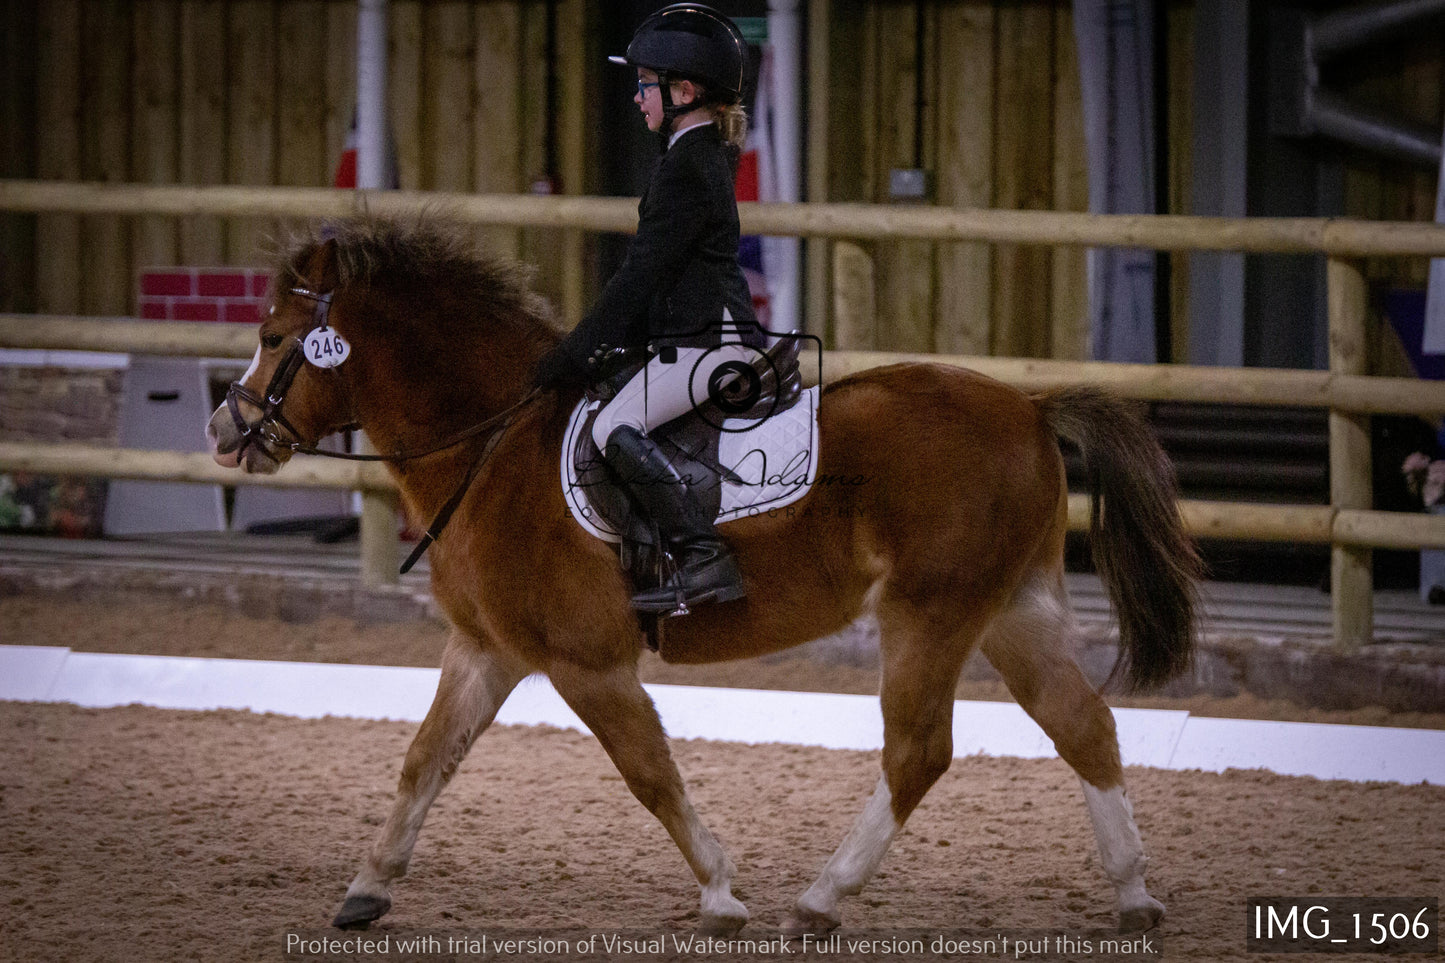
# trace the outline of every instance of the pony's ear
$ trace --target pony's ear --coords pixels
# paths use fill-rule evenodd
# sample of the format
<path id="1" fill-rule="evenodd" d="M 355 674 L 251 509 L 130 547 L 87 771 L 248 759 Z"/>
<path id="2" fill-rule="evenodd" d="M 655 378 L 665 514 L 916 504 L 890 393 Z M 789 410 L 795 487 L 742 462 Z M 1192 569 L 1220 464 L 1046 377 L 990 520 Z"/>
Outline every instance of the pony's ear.
<path id="1" fill-rule="evenodd" d="M 307 261 L 304 270 L 305 280 L 312 291 L 328 292 L 334 289 L 339 279 L 337 263 L 337 241 L 333 236 L 317 246 Z"/>

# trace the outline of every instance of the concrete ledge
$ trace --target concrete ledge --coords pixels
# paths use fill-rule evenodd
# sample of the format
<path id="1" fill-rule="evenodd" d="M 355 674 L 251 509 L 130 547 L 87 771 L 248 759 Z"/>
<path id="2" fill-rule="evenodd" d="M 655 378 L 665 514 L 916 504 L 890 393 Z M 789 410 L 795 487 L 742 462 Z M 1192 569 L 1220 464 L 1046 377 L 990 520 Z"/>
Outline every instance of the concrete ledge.
<path id="1" fill-rule="evenodd" d="M 325 715 L 419 721 L 428 709 L 440 670 L 407 668 L 73 653 L 68 649 L 0 645 L 0 698 L 106 707 L 136 703 L 166 708 L 201 710 L 231 708 L 313 718 Z M 1427 782 L 1445 786 L 1445 731 L 1212 719 L 1177 711 L 1115 709 L 1123 760 L 1128 765 L 1213 771 L 1259 768 L 1287 775 L 1360 781 Z M 882 745 L 882 722 L 877 699 L 867 696 L 652 685 L 647 687 L 671 736 L 752 743 L 782 743 L 877 751 Z M 1049 739 L 1017 705 L 958 701 L 953 721 L 955 759 L 976 754 L 1036 758 L 1055 755 Z M 503 724 L 546 725 L 588 731 L 544 679 L 535 677 L 520 684 L 496 718 Z"/>
<path id="2" fill-rule="evenodd" d="M 1172 757 L 1170 768 L 1214 771 L 1261 768 L 1282 774 L 1360 781 L 1426 782 L 1438 785 L 1445 783 L 1445 731 L 1223 719 L 1191 716 Z"/>
<path id="3" fill-rule="evenodd" d="M 413 668 L 82 653 L 70 653 L 44 701 L 65 701 L 88 707 L 107 707 L 135 702 L 161 708 L 203 710 L 229 708 L 278 713 L 300 717 L 349 716 L 420 721 L 439 681 L 439 670 Z"/>
<path id="4" fill-rule="evenodd" d="M 0 674 L 0 699 L 11 701 L 50 701 L 60 674 L 71 653 L 68 648 L 7 645 L 0 649 L 0 665 L 5 668 Z"/>

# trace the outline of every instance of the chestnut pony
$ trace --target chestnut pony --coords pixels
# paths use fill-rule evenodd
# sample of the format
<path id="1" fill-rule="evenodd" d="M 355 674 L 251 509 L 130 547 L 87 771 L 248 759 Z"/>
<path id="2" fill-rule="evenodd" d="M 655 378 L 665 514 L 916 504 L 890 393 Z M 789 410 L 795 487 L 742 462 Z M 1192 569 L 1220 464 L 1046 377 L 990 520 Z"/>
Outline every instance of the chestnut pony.
<path id="1" fill-rule="evenodd" d="M 876 368 L 827 385 L 820 402 L 820 479 L 791 511 L 730 521 L 721 529 L 740 559 L 747 597 L 665 621 L 660 654 L 668 662 L 703 663 L 756 656 L 827 635 L 870 613 L 879 625 L 884 738 L 880 779 L 856 822 L 783 925 L 793 933 L 839 926 L 841 898 L 858 893 L 878 868 L 890 842 L 952 759 L 951 719 L 955 685 L 965 659 L 979 648 L 1080 778 L 1105 873 L 1115 886 L 1122 929 L 1152 928 L 1164 909 L 1144 888 L 1146 858 L 1125 789 L 1113 717 L 1071 655 L 1072 618 L 1063 578 L 1067 496 L 1059 435 L 1077 443 L 1092 471 L 1095 556 L 1118 615 L 1121 655 L 1116 671 L 1132 688 L 1162 684 L 1191 662 L 1197 555 L 1180 527 L 1170 465 L 1137 413 L 1101 391 L 1079 387 L 1030 396 L 968 370 L 928 363 Z M 747 922 L 747 909 L 730 891 L 736 868 L 690 804 L 655 708 L 636 675 L 644 640 L 617 553 L 566 515 L 558 468 L 563 429 L 579 394 L 540 394 L 523 404 L 533 363 L 560 338 L 518 267 L 479 257 L 467 242 L 434 224 L 358 219 L 296 242 L 279 263 L 257 353 L 231 403 L 218 409 L 207 428 L 216 461 L 248 472 L 275 473 L 294 450 L 346 425 L 361 425 L 381 453 L 420 453 L 451 438 L 463 440 L 435 453 L 388 462 L 410 512 L 432 519 L 480 459 L 480 468 L 430 555 L 433 594 L 452 622 L 435 699 L 405 757 L 394 806 L 345 897 L 334 925 L 362 927 L 390 909 L 392 882 L 404 874 L 428 808 L 521 678 L 540 671 L 596 736 L 631 790 L 667 829 L 701 885 L 700 928 L 730 934 Z M 328 369 L 298 362 L 291 348 L 323 321 L 351 347 L 345 362 Z M 296 368 L 289 384 L 263 395 L 281 365 Z"/>

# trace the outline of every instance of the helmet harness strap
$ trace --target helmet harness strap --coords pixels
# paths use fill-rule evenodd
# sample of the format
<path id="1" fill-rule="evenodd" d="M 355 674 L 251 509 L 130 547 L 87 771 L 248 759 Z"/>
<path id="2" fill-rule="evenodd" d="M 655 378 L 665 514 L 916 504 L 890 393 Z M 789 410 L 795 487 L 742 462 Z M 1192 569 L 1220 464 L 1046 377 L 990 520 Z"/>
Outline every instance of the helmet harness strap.
<path id="1" fill-rule="evenodd" d="M 658 71 L 659 91 L 663 107 L 663 119 L 658 131 L 660 152 L 665 153 L 669 146 L 676 120 L 702 105 L 697 99 L 690 103 L 678 105 L 673 102 L 670 88 L 674 80 L 672 73 Z"/>

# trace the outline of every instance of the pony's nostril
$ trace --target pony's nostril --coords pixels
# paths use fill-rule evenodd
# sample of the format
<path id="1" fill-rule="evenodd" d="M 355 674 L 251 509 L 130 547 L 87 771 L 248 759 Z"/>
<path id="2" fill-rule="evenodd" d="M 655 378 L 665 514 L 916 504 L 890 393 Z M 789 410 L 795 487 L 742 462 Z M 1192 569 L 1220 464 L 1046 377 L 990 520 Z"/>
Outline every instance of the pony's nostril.
<path id="1" fill-rule="evenodd" d="M 214 454 L 228 454 L 236 449 L 240 440 L 238 436 L 228 432 L 224 437 L 215 424 L 208 422 L 205 428 L 205 436 Z"/>

